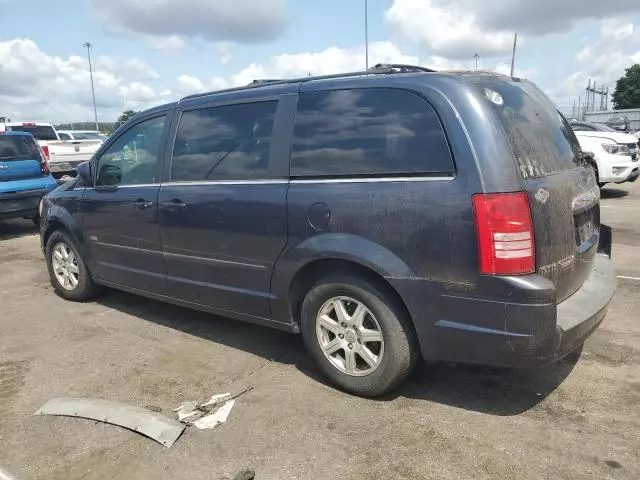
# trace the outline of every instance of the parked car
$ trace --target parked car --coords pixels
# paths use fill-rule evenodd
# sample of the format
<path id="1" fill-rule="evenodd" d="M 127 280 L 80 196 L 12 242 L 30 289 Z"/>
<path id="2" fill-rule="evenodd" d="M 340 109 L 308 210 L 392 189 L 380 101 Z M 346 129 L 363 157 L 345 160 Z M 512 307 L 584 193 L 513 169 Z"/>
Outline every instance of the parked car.
<path id="1" fill-rule="evenodd" d="M 611 230 L 600 222 L 599 191 L 592 170 L 583 164 L 580 146 L 570 126 L 547 97 L 529 81 L 479 72 L 438 73 L 418 67 L 379 66 L 368 72 L 255 83 L 246 87 L 196 95 L 138 114 L 109 139 L 91 162 L 79 166 L 79 176 L 44 199 L 41 239 L 52 284 L 62 297 L 77 301 L 90 299 L 100 284 L 184 306 L 301 334 L 307 348 L 325 375 L 337 386 L 356 395 L 373 396 L 388 392 L 406 378 L 419 358 L 514 367 L 550 363 L 579 348 L 603 320 L 617 284 L 611 260 Z"/>
<path id="2" fill-rule="evenodd" d="M 593 161 L 592 165 L 596 173 L 598 182 L 600 186 L 611 183 L 635 182 L 640 174 L 639 165 L 639 146 L 638 139 L 632 135 L 620 132 L 603 124 L 584 122 L 571 122 L 572 127 L 580 143 L 582 150 L 593 154 Z"/>
<path id="3" fill-rule="evenodd" d="M 109 137 L 97 131 L 83 130 L 57 130 L 57 134 L 61 140 L 99 140 L 103 142 Z"/>
<path id="4" fill-rule="evenodd" d="M 75 175 L 76 167 L 81 163 L 89 160 L 102 144 L 103 140 L 61 140 L 52 124 L 39 122 L 8 122 L 10 123 L 0 124 L 0 130 L 15 131 L 19 131 L 31 133 L 43 150 L 48 160 L 51 171 L 55 178 L 60 178 L 66 175 Z"/>
<path id="5" fill-rule="evenodd" d="M 0 220 L 15 218 L 32 218 L 36 224 L 38 220 L 38 208 L 42 196 L 54 190 L 58 186 L 50 173 L 46 158 L 31 134 L 20 132 L 0 132 Z"/>

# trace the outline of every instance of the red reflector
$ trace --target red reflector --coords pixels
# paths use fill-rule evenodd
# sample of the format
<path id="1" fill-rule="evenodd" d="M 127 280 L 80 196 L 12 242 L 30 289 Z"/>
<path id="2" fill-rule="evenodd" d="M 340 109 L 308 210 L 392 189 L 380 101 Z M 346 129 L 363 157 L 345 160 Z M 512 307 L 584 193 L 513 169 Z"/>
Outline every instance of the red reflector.
<path id="1" fill-rule="evenodd" d="M 528 198 L 526 192 L 515 192 L 517 193 L 477 194 L 472 197 L 478 238 L 480 261 L 480 273 L 490 275 L 517 275 L 533 273 L 535 269 L 535 248 L 533 228 Z"/>

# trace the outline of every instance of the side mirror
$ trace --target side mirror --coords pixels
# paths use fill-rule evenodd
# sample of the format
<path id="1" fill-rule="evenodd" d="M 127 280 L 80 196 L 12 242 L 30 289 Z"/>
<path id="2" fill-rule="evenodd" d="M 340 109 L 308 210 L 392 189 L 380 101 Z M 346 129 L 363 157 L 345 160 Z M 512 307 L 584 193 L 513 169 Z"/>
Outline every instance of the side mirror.
<path id="1" fill-rule="evenodd" d="M 122 171 L 120 167 L 116 165 L 107 163 L 102 166 L 99 172 L 98 183 L 99 186 L 113 187 L 118 186 L 122 181 Z"/>
<path id="2" fill-rule="evenodd" d="M 91 186 L 92 181 L 91 168 L 91 163 L 87 161 L 82 163 L 77 166 L 77 174 L 80 180 L 82 186 L 89 187 Z"/>

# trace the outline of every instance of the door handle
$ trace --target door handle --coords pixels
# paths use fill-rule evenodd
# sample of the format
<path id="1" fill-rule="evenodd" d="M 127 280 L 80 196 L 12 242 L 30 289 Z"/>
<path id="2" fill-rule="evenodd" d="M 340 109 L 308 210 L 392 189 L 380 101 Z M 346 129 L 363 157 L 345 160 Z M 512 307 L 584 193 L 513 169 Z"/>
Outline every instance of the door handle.
<path id="1" fill-rule="evenodd" d="M 160 202 L 160 206 L 167 208 L 183 208 L 187 206 L 187 203 L 186 203 L 181 200 L 177 198 L 175 198 L 167 202 Z"/>
<path id="2" fill-rule="evenodd" d="M 144 210 L 152 207 L 153 206 L 153 202 L 149 201 L 145 201 L 144 199 L 137 199 L 134 203 L 134 204 L 138 210 Z"/>

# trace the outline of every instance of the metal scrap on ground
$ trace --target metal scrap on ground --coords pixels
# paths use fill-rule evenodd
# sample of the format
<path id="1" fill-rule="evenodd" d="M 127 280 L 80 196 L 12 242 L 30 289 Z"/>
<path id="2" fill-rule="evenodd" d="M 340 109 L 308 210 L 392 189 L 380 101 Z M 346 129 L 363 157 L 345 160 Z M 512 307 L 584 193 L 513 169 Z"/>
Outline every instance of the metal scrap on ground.
<path id="1" fill-rule="evenodd" d="M 49 401 L 33 414 L 36 415 L 44 415 L 65 416 L 85 418 L 120 426 L 139 433 L 153 439 L 167 447 L 171 446 L 179 437 L 185 429 L 184 425 L 144 408 L 110 400 L 77 398 L 57 398 Z"/>
<path id="2" fill-rule="evenodd" d="M 254 387 L 250 386 L 234 394 L 229 393 L 217 394 L 212 395 L 209 400 L 201 404 L 194 401 L 186 402 L 174 410 L 178 415 L 178 420 L 187 425 L 193 425 L 200 429 L 211 429 L 223 423 L 225 423 L 235 403 L 236 398 L 253 389 Z"/>

